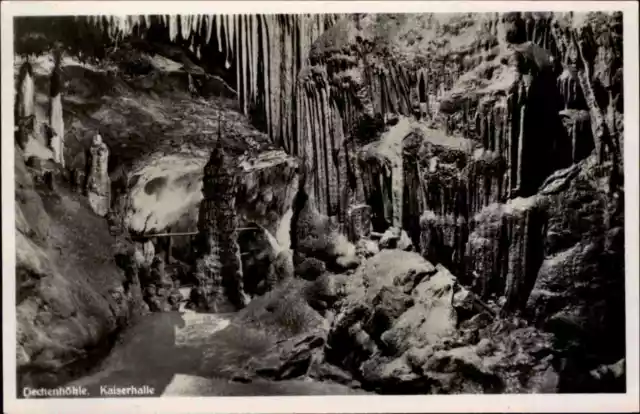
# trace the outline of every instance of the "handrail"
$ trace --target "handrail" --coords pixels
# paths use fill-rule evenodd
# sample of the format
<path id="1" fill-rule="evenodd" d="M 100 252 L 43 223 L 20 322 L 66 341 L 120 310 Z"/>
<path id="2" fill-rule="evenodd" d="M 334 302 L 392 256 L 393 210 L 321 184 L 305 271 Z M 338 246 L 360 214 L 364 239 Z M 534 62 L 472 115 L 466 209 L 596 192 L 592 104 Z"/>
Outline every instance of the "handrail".
<path id="1" fill-rule="evenodd" d="M 196 232 L 192 232 L 170 233 L 165 233 L 147 234 L 143 234 L 139 236 L 144 238 L 159 237 L 181 236 L 196 235 L 200 232 L 194 231 Z M 258 230 L 261 228 L 259 227 L 240 227 L 235 229 L 239 231 L 254 230 Z"/>

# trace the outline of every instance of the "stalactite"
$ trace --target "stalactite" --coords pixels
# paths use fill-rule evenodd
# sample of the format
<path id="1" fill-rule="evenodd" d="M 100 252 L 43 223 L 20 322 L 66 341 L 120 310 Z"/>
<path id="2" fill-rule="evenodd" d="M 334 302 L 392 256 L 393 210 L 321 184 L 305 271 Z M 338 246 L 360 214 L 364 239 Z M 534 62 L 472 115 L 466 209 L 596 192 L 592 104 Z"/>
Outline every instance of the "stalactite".
<path id="1" fill-rule="evenodd" d="M 247 90 L 247 53 L 248 51 L 245 42 L 247 37 L 242 35 L 246 32 L 246 27 L 245 16 L 239 14 L 237 25 L 237 51 L 240 60 L 238 62 L 240 66 L 240 77 L 238 81 L 238 90 L 240 94 L 240 104 L 243 109 L 244 113 L 248 113 Z"/>
<path id="2" fill-rule="evenodd" d="M 227 61 L 231 56 L 235 57 L 236 63 L 237 64 L 239 63 L 241 55 L 239 52 L 240 43 L 239 39 L 240 35 L 239 31 L 236 35 L 237 30 L 236 29 L 238 25 L 239 15 L 231 14 L 233 15 L 224 15 L 227 23 L 227 40 L 227 45 L 229 52 L 227 55 Z M 236 47 L 234 47 L 234 39 L 236 39 Z M 229 67 L 230 63 L 226 66 Z"/>
<path id="3" fill-rule="evenodd" d="M 288 91 L 295 76 L 293 73 L 293 54 L 291 48 L 291 44 L 289 40 L 291 38 L 290 27 L 288 24 L 283 24 L 282 28 L 280 44 L 281 59 L 280 78 L 281 76 L 280 84 Z M 288 152 L 291 152 L 292 145 L 290 139 L 291 133 L 290 126 L 290 117 L 288 115 L 293 113 L 292 108 L 290 94 L 288 98 L 284 98 L 280 100 L 281 106 L 282 138 L 282 144 Z"/>
<path id="4" fill-rule="evenodd" d="M 520 111 L 519 100 L 517 90 L 515 90 L 509 95 L 510 101 L 509 112 L 510 112 L 509 135 L 508 164 L 509 172 L 508 176 L 509 186 L 509 196 L 517 188 L 517 177 L 518 159 L 517 155 L 519 142 L 518 138 L 520 131 Z"/>
<path id="5" fill-rule="evenodd" d="M 280 127 L 281 117 L 280 113 L 281 103 L 279 96 L 281 90 L 280 77 L 281 59 L 281 54 L 279 49 L 281 36 L 280 26 L 277 21 L 274 21 L 270 28 L 272 33 L 269 43 L 270 57 L 270 65 L 273 70 L 271 76 L 271 83 L 270 98 L 273 104 L 271 107 L 272 111 L 271 117 L 272 123 L 272 136 L 281 136 L 281 129 Z"/>
<path id="6" fill-rule="evenodd" d="M 484 148 L 491 151 L 495 151 L 495 134 L 494 113 L 493 108 L 489 108 L 487 112 L 486 129 L 488 147 Z"/>
<path id="7" fill-rule="evenodd" d="M 600 162 L 604 160 L 606 150 L 613 156 L 615 164 L 617 164 L 619 155 L 618 150 L 613 144 L 607 125 L 604 114 L 597 102 L 591 81 L 591 75 L 589 65 L 585 57 L 584 46 L 583 41 L 578 41 L 578 35 L 574 32 L 572 35 L 573 42 L 578 51 L 579 59 L 578 79 L 589 110 L 593 134 L 596 144 L 597 155 Z"/>
<path id="8" fill-rule="evenodd" d="M 258 83 L 259 65 L 258 61 L 259 57 L 259 46 L 258 42 L 259 36 L 258 28 L 259 24 L 259 16 L 251 15 L 252 23 L 251 35 L 252 37 L 252 49 L 251 47 L 252 55 L 252 99 L 255 103 L 258 91 Z"/>
<path id="9" fill-rule="evenodd" d="M 170 16 L 168 17 L 169 25 L 169 35 L 171 40 L 173 41 L 176 39 L 177 33 L 177 20 L 176 16 Z"/>
<path id="10" fill-rule="evenodd" d="M 334 135 L 331 130 L 332 128 L 331 122 L 332 118 L 330 110 L 330 105 L 327 86 L 321 90 L 324 125 L 324 140 L 326 149 L 325 155 L 327 167 L 328 206 L 329 215 L 336 215 L 338 212 L 339 204 L 339 193 L 337 173 L 338 173 L 337 167 L 334 156 L 336 150 L 335 145 L 336 144 Z"/>
<path id="11" fill-rule="evenodd" d="M 518 192 L 522 189 L 523 179 L 522 162 L 523 164 L 523 150 L 525 139 L 525 129 L 524 127 L 525 123 L 526 109 L 527 105 L 523 104 L 520 109 L 519 126 L 519 130 L 517 152 L 517 164 L 516 171 L 517 175 L 516 180 L 516 192 Z"/>
<path id="12" fill-rule="evenodd" d="M 272 122 L 272 111 L 271 107 L 272 103 L 272 98 L 270 94 L 271 90 L 271 85 L 270 81 L 271 77 L 271 65 L 266 63 L 271 61 L 271 51 L 269 47 L 269 37 L 270 33 L 269 28 L 269 24 L 270 20 L 268 16 L 262 16 L 261 23 L 262 45 L 261 45 L 263 54 L 262 58 L 263 62 L 263 82 L 265 93 L 264 99 L 265 111 L 265 116 L 267 123 L 267 132 L 270 136 L 274 136 L 271 128 Z"/>
<path id="13" fill-rule="evenodd" d="M 299 85 L 295 86 L 294 98 L 296 103 L 295 106 L 296 107 L 295 114 L 296 118 L 295 123 L 296 132 L 295 130 L 295 137 L 303 137 L 303 127 L 302 122 L 304 110 L 302 106 L 302 98 Z M 294 153 L 299 159 L 304 159 L 304 153 L 302 145 L 296 145 Z"/>
<path id="14" fill-rule="evenodd" d="M 242 32 L 245 38 L 244 44 L 246 49 L 247 71 L 247 77 L 246 81 L 247 85 L 246 102 L 247 100 L 245 113 L 248 113 L 253 101 L 253 96 L 254 92 L 253 81 L 254 66 L 253 53 L 252 33 L 253 31 L 252 24 L 253 20 L 251 15 L 244 15 L 245 28 Z"/>
<path id="15" fill-rule="evenodd" d="M 220 17 L 217 15 L 208 15 L 207 18 L 207 31 L 205 39 L 205 44 L 209 44 L 213 32 L 214 24 L 216 29 L 216 41 L 218 45 L 218 51 L 222 53 L 223 49 L 222 47 L 221 26 Z"/>
<path id="16" fill-rule="evenodd" d="M 319 184 L 317 180 L 318 174 L 314 173 L 317 163 L 314 157 L 318 156 L 315 150 L 315 142 L 313 138 L 312 108 L 311 101 L 309 98 L 309 94 L 308 90 L 303 90 L 303 99 L 304 111 L 306 122 L 303 123 L 303 126 L 306 130 L 307 135 L 310 139 L 305 139 L 305 172 L 313 177 L 313 184 L 311 191 L 309 192 L 315 200 L 318 200 L 318 194 Z"/>
<path id="17" fill-rule="evenodd" d="M 315 153 L 316 155 L 316 165 L 318 173 L 317 176 L 323 180 L 318 182 L 319 186 L 317 190 L 317 205 L 324 211 L 326 205 L 326 187 L 320 183 L 325 183 L 326 175 L 324 165 L 325 163 L 324 154 L 322 150 L 324 142 L 323 141 L 323 132 L 322 130 L 320 108 L 318 93 L 315 89 L 312 90 L 313 98 L 312 102 L 313 118 L 313 123 L 312 134 L 316 143 Z"/>

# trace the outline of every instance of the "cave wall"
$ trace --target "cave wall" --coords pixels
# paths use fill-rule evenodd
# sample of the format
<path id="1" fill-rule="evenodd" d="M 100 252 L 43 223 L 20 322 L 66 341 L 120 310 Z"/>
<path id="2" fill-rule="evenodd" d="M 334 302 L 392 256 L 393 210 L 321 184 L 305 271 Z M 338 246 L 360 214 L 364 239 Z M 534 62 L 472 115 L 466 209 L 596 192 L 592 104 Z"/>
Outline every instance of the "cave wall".
<path id="1" fill-rule="evenodd" d="M 622 132 L 621 51 L 621 13 L 593 13 L 581 14 L 548 13 L 460 14 L 441 15 L 363 15 L 344 17 L 320 37 L 311 48 L 309 64 L 299 73 L 295 99 L 303 109 L 298 124 L 296 153 L 311 173 L 307 189 L 322 214 L 341 217 L 344 206 L 362 202 L 371 204 L 373 226 L 380 231 L 390 226 L 403 226 L 428 259 L 443 264 L 487 297 L 498 294 L 506 311 L 523 312 L 546 255 L 545 241 L 550 211 L 537 203 L 536 194 L 556 176 L 590 158 L 593 150 L 602 166 L 607 165 L 614 192 L 620 190 Z M 396 153 L 370 151 L 398 130 L 398 121 L 411 118 L 414 128 L 400 140 L 402 174 L 391 174 Z"/>
<path id="2" fill-rule="evenodd" d="M 94 214 L 85 198 L 69 191 L 62 186 L 55 192 L 49 190 L 40 179 L 42 172 L 40 167 L 25 165 L 20 148 L 16 148 L 15 157 L 16 191 L 15 195 L 16 225 L 16 347 L 18 378 L 18 390 L 25 386 L 38 387 L 54 387 L 65 383 L 83 369 L 82 359 L 93 356 L 98 357 L 110 346 L 112 337 L 135 317 L 145 312 L 138 277 L 123 272 L 116 256 L 124 253 L 133 246 L 111 235 L 106 221 Z"/>

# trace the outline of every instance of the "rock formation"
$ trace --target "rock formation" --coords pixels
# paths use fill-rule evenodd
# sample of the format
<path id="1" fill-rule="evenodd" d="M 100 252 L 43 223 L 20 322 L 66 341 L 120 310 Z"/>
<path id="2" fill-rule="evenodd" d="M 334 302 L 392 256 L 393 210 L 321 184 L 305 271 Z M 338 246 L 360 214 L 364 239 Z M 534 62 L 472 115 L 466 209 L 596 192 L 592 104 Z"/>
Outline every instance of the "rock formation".
<path id="1" fill-rule="evenodd" d="M 240 108 L 246 114 L 257 110 L 269 136 L 291 153 L 295 153 L 295 132 L 297 115 L 301 110 L 292 99 L 297 74 L 304 63 L 314 40 L 337 20 L 337 16 L 330 14 L 267 15 L 261 14 L 227 14 L 223 15 L 190 15 L 99 17 L 90 16 L 77 18 L 101 29 L 109 36 L 113 38 L 140 30 L 148 30 L 151 26 L 162 27 L 169 39 L 185 43 L 198 56 L 203 56 L 207 49 L 214 49 L 224 57 L 226 68 L 235 70 Z"/>
<path id="2" fill-rule="evenodd" d="M 23 64 L 21 65 L 18 76 L 18 81 L 16 105 L 16 119 L 28 118 L 30 116 L 35 115 L 35 90 L 32 65 L 29 60 L 25 60 Z"/>
<path id="3" fill-rule="evenodd" d="M 213 289 L 209 300 L 211 311 L 217 311 L 217 302 L 222 299 L 221 294 L 225 293 L 234 306 L 242 308 L 249 302 L 245 292 L 240 253 L 237 241 L 237 216 L 235 206 L 236 198 L 238 166 L 235 161 L 226 155 L 219 140 L 205 168 L 203 191 L 204 199 L 201 204 L 198 225 L 199 235 L 203 256 L 196 260 L 196 275 L 201 285 L 211 284 Z"/>
<path id="4" fill-rule="evenodd" d="M 193 232 L 197 222 L 198 238 L 171 246 L 185 263 L 184 280 L 195 279 L 188 306 L 199 312 L 233 312 L 236 323 L 218 337 L 221 342 L 257 332 L 271 336 L 239 364 L 233 360 L 233 381 L 312 379 L 333 381 L 378 393 L 477 393 L 621 391 L 625 378 L 624 249 L 623 111 L 621 14 L 601 13 L 363 14 L 344 16 L 273 15 L 77 17 L 78 28 L 97 27 L 119 43 L 108 59 L 116 67 L 106 75 L 85 65 L 64 66 L 93 80 L 82 83 L 70 76 L 67 133 L 83 143 L 88 131 L 109 124 L 109 150 L 97 135 L 87 160 L 87 192 L 92 210 L 112 222 L 116 216 L 130 232 Z M 178 309 L 181 296 L 168 264 L 148 246 L 136 245 L 124 265 L 126 283 L 108 288 L 110 315 L 126 320 L 133 296 L 143 296 L 149 311 L 158 312 Z M 35 145 L 21 153 L 46 203 L 71 208 L 63 184 L 58 195 L 37 183 L 45 176 L 52 185 L 56 163 L 65 165 L 64 152 L 72 170 L 81 163 L 70 139 L 65 147 L 59 84 L 61 62 L 55 62 L 51 82 L 50 125 L 56 140 L 50 156 Z M 47 223 L 36 223 L 27 201 L 34 199 L 21 181 L 18 193 L 23 205 L 16 215 L 19 229 L 19 296 L 27 298 L 48 265 L 36 240 L 46 240 Z M 25 119 L 42 123 L 37 99 L 28 97 L 39 82 L 28 62 L 20 69 L 17 142 L 39 142 L 38 131 L 28 131 Z M 20 355 L 24 366 L 40 354 L 29 349 L 41 333 L 28 319 L 43 292 L 23 305 Z M 102 93 L 106 98 L 78 115 L 74 101 Z M 217 118 L 234 125 L 219 137 L 210 155 Z M 135 51 L 146 36 L 166 43 Z M 218 349 L 205 357 L 226 366 Z M 114 193 L 107 168 L 110 151 Z M 244 225 L 255 229 L 238 234 Z M 67 204 L 47 202 L 56 197 Z"/>
<path id="5" fill-rule="evenodd" d="M 104 143 L 100 134 L 96 134 L 88 151 L 87 163 L 86 184 L 85 190 L 90 204 L 95 213 L 101 216 L 105 216 L 108 212 L 110 207 L 110 193 L 111 189 L 110 180 L 108 172 L 108 166 L 109 150 L 106 144 Z"/>
<path id="6" fill-rule="evenodd" d="M 21 66 L 18 75 L 18 81 L 16 93 L 16 102 L 14 114 L 17 128 L 16 135 L 16 142 L 24 151 L 28 145 L 29 141 L 33 139 L 32 135 L 36 129 L 35 110 L 35 91 L 32 66 L 28 58 Z"/>

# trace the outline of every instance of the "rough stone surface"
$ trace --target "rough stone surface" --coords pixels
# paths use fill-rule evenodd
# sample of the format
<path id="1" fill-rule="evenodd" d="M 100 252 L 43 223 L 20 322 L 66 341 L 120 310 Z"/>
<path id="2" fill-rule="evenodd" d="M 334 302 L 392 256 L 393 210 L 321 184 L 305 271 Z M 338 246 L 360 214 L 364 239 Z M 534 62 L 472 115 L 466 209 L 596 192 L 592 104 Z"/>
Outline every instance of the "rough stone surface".
<path id="1" fill-rule="evenodd" d="M 495 313 L 488 305 L 478 307 L 472 293 L 463 288 L 449 271 L 441 265 L 434 267 L 416 254 L 390 250 L 384 250 L 368 260 L 352 275 L 345 280 L 344 290 L 336 305 L 338 311 L 327 339 L 326 360 L 351 372 L 364 389 L 386 394 L 471 393 L 483 393 L 558 392 L 561 388 L 561 373 L 557 368 L 558 360 L 552 334 L 543 332 L 519 318 L 506 319 L 496 318 Z"/>
<path id="2" fill-rule="evenodd" d="M 361 257 L 366 259 L 373 256 L 379 252 L 379 248 L 378 243 L 372 240 L 366 239 L 362 239 L 357 242 L 356 247 L 356 254 Z"/>
<path id="3" fill-rule="evenodd" d="M 200 284 L 205 285 L 208 281 L 213 284 L 213 296 L 211 300 L 215 303 L 223 292 L 233 305 L 239 308 L 246 306 L 248 298 L 244 289 L 244 280 L 237 236 L 238 221 L 235 209 L 238 167 L 223 150 L 220 141 L 213 151 L 209 162 L 205 167 L 203 192 L 205 197 L 200 207 L 198 228 L 200 240 L 203 245 L 202 257 L 196 261 L 197 276 Z M 208 263 L 216 264 L 212 267 L 207 266 Z M 217 304 L 212 310 L 217 312 Z"/>
<path id="4" fill-rule="evenodd" d="M 108 167 L 109 149 L 103 141 L 101 136 L 98 133 L 94 138 L 88 152 L 87 181 L 85 190 L 90 204 L 95 213 L 101 216 L 105 216 L 108 212 L 110 207 L 110 181 L 108 173 Z"/>
<path id="5" fill-rule="evenodd" d="M 36 187 L 17 147 L 15 156 L 16 174 L 16 295 L 18 386 L 56 386 L 69 380 L 74 374 L 74 369 L 70 364 L 89 355 L 115 331 L 143 312 L 140 288 L 136 275 L 124 272 L 114 258 L 118 243 L 109 233 L 107 223 L 97 216 L 83 197 L 62 187 L 55 193 Z M 124 245 L 131 245 L 123 239 Z"/>
<path id="6" fill-rule="evenodd" d="M 339 230 L 339 226 L 330 218 L 319 213 L 313 201 L 302 187 L 295 196 L 291 227 L 291 241 L 294 254 L 294 263 L 303 264 L 307 258 L 314 259 L 307 265 L 321 271 L 322 266 L 317 262 L 323 262 L 328 269 L 344 270 L 357 267 L 360 261 L 356 254 L 356 248 Z"/>
<path id="7" fill-rule="evenodd" d="M 448 272 L 440 272 L 428 277 L 417 285 L 411 293 L 416 304 L 401 315 L 391 328 L 383 333 L 380 339 L 391 349 L 400 354 L 412 347 L 434 344 L 442 339 L 453 335 L 456 331 L 457 321 L 456 313 L 453 307 L 453 298 L 456 281 Z"/>

